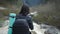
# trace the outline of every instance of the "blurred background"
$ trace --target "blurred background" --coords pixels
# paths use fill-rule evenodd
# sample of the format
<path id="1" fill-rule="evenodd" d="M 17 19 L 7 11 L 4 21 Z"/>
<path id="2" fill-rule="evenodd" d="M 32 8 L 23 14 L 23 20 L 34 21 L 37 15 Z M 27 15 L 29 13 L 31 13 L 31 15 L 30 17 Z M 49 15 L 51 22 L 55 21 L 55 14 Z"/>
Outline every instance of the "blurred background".
<path id="1" fill-rule="evenodd" d="M 20 0 L 0 0 L 0 25 L 1 23 L 0 27 L 2 25 L 6 26 L 4 24 L 5 20 L 8 20 L 9 16 L 8 18 L 10 12 L 11 13 L 18 13 L 20 9 L 20 8 L 22 5 L 22 1 Z"/>
<path id="2" fill-rule="evenodd" d="M 22 5 L 25 4 L 29 6 L 30 7 L 30 11 L 31 13 L 36 12 L 38 12 L 34 15 L 36 16 L 33 16 L 33 21 L 37 23 L 37 24 L 41 24 L 42 23 L 54 26 L 60 29 L 60 0 L 0 0 L 0 27 L 3 26 L 8 25 L 6 24 L 4 25 L 6 19 L 7 21 L 8 19 L 9 13 L 14 13 L 18 14 L 20 11 Z"/>
<path id="3" fill-rule="evenodd" d="M 60 26 L 60 0 L 22 0 L 24 1 L 20 0 L 0 0 L 0 23 L 6 19 L 7 17 L 8 19 L 7 15 L 8 17 L 9 13 L 13 12 L 14 13 L 18 13 L 20 11 L 20 7 L 21 7 L 23 2 L 28 5 L 29 5 L 30 9 L 30 12 L 37 12 L 38 15 L 33 17 L 34 21 L 41 23 L 47 23 L 54 26 Z M 34 1 L 34 2 L 33 3 L 33 1 Z"/>

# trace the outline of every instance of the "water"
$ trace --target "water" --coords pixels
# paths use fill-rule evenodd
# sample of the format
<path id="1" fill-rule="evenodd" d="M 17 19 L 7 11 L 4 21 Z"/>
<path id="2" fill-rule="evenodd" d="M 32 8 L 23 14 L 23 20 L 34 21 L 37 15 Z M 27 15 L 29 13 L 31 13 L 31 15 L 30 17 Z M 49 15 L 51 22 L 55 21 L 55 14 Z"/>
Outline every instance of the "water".
<path id="1" fill-rule="evenodd" d="M 53 34 L 60 34 L 60 31 L 56 28 L 52 26 L 46 25 L 45 24 L 43 25 L 44 24 L 39 25 L 34 22 L 33 25 L 34 23 L 34 31 L 38 34 L 44 34 L 44 32 L 45 32 Z M 48 31 L 49 32 L 47 32 L 47 31 Z"/>
<path id="2" fill-rule="evenodd" d="M 43 34 L 42 31 L 41 31 L 39 26 L 41 26 L 33 22 L 34 27 L 34 31 L 38 34 Z"/>

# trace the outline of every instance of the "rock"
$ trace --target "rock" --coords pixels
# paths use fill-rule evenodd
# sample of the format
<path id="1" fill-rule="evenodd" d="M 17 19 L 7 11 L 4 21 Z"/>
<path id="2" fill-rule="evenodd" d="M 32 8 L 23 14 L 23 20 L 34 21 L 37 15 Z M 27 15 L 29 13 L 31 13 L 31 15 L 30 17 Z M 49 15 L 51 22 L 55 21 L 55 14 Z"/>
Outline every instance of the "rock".
<path id="1" fill-rule="evenodd" d="M 10 20 L 5 20 L 3 26 L 3 27 L 8 25 L 9 21 Z"/>
<path id="2" fill-rule="evenodd" d="M 60 26 L 58 26 L 57 27 L 60 31 Z"/>
<path id="3" fill-rule="evenodd" d="M 32 34 L 38 34 L 34 31 L 31 31 Z"/>
<path id="4" fill-rule="evenodd" d="M 46 34 L 58 34 L 58 29 L 54 28 L 50 28 L 48 29 L 43 33 Z"/>
<path id="5" fill-rule="evenodd" d="M 50 25 L 42 24 L 40 24 L 41 29 L 46 29 L 52 27 Z"/>

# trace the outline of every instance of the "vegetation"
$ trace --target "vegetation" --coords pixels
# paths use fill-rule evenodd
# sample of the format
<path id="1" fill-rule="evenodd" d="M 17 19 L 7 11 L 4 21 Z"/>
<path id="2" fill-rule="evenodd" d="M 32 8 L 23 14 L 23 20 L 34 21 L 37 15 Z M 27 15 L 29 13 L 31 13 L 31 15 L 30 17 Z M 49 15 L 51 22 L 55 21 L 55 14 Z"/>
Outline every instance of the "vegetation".
<path id="1" fill-rule="evenodd" d="M 21 0 L 4 0 L 0 3 L 1 5 L 0 6 L 1 6 L 3 7 L 8 9 L 4 10 L 0 10 L 3 15 L 5 16 L 9 15 L 10 12 L 18 13 L 20 10 L 20 8 L 22 4 Z"/>
<path id="2" fill-rule="evenodd" d="M 50 25 L 56 26 L 60 26 L 60 6 L 59 2 L 60 4 L 59 0 L 53 0 L 49 0 L 49 5 L 48 3 L 44 5 L 40 6 L 39 7 L 35 9 L 38 13 L 38 15 L 34 17 L 35 21 L 38 21 L 40 23 L 38 24 L 43 23 L 48 23 Z M 50 2 L 52 1 L 52 3 Z M 47 7 L 48 7 L 48 8 L 47 9 Z"/>

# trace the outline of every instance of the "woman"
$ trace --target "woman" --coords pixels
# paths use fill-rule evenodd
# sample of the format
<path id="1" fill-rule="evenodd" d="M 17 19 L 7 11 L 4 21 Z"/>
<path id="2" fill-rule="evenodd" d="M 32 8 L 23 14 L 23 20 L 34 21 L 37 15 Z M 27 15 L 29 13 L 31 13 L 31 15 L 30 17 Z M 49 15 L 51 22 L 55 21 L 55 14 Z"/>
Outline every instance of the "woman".
<path id="1" fill-rule="evenodd" d="M 31 30 L 33 30 L 33 23 L 32 23 L 32 19 L 31 16 L 28 15 L 29 14 L 29 7 L 27 5 L 24 5 L 22 6 L 21 10 L 18 15 L 16 16 L 16 21 L 17 19 L 26 19 L 27 23 L 26 22 L 24 22 L 25 25 L 27 25 L 27 27 L 23 26 L 23 28 L 22 27 L 20 31 L 19 34 L 31 34 L 29 30 L 29 27 Z M 23 29 L 24 33 L 20 33 L 22 29 Z M 13 25 L 13 30 L 14 30 L 14 25 Z M 27 30 L 24 30 L 26 28 Z M 21 22 L 21 23 L 23 23 Z M 23 20 L 22 20 L 23 21 Z M 17 22 L 18 23 L 18 22 Z M 24 28 L 24 29 L 23 28 Z"/>

